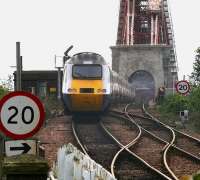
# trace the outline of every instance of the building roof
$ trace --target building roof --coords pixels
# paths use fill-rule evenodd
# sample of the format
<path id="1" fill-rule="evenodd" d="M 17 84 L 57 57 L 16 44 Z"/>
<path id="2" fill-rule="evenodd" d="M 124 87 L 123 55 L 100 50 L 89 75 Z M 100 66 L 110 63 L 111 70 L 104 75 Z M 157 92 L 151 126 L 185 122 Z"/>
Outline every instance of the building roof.
<path id="1" fill-rule="evenodd" d="M 28 71 L 22 71 L 22 81 L 27 80 L 31 80 L 29 81 L 34 80 L 57 80 L 57 71 L 55 70 L 32 70 Z M 15 78 L 14 79 L 15 81 L 16 77 L 16 71 L 14 71 L 14 73 L 13 73 Z M 62 74 L 62 71 L 61 72 Z"/>

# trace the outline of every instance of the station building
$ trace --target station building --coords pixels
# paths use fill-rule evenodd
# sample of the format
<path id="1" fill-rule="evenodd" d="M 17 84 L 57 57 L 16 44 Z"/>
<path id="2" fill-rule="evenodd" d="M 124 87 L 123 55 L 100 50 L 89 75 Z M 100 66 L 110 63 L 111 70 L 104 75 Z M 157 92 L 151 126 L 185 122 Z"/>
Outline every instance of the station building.
<path id="1" fill-rule="evenodd" d="M 39 97 L 56 96 L 57 96 L 57 87 L 58 71 L 54 70 L 32 70 L 30 71 L 22 71 L 21 76 L 21 81 L 22 91 L 30 92 L 31 93 Z M 16 71 L 12 74 L 14 74 L 14 90 L 16 90 Z"/>

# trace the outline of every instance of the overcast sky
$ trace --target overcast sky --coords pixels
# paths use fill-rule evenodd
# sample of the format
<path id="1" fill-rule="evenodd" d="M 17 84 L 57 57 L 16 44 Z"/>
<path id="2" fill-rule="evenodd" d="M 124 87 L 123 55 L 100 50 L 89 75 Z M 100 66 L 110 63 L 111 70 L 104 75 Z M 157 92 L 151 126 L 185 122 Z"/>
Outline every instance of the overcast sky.
<path id="1" fill-rule="evenodd" d="M 109 63 L 111 60 L 111 55 L 110 46 L 115 45 L 117 33 L 118 18 L 119 4 L 119 0 L 0 0 L 0 58 L 1 62 L 0 71 L 0 78 L 6 78 L 8 74 L 12 74 L 15 69 L 10 67 L 16 65 L 16 41 L 21 41 L 21 54 L 23 57 L 23 66 L 25 70 L 54 69 L 54 55 L 63 55 L 63 53 L 69 45 L 74 45 L 74 49 L 69 53 L 72 54 L 82 51 L 94 51 L 103 55 Z M 179 79 L 181 79 L 184 74 L 189 76 L 191 72 L 195 54 L 195 49 L 200 46 L 200 22 L 199 24 L 200 13 L 199 9 L 200 5 L 200 0 L 192 0 L 188 1 L 184 0 L 170 0 L 171 10 L 173 20 L 179 68 Z"/>

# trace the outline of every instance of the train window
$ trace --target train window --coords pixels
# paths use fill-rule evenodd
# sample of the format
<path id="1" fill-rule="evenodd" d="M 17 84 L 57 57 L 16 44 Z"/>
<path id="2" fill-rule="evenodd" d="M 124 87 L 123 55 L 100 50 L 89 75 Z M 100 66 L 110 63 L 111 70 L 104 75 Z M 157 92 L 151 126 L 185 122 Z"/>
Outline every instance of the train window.
<path id="1" fill-rule="evenodd" d="M 102 79 L 102 66 L 98 64 L 75 64 L 77 65 L 73 65 L 72 70 L 72 74 L 73 78 L 78 79 Z"/>
<path id="2" fill-rule="evenodd" d="M 46 97 L 47 95 L 47 82 L 38 82 L 38 93 L 39 97 Z"/>

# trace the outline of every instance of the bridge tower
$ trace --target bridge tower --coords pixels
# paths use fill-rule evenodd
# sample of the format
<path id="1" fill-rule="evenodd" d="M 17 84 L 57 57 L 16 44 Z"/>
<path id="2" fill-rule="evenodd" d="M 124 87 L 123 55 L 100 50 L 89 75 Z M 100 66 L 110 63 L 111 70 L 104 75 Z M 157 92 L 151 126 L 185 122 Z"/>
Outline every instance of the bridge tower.
<path id="1" fill-rule="evenodd" d="M 167 92 L 172 92 L 174 89 L 174 82 L 178 79 L 177 70 L 177 62 L 174 38 L 173 29 L 168 0 L 121 0 L 120 3 L 118 28 L 116 46 L 111 46 L 112 52 L 112 68 L 129 80 L 136 89 L 136 96 L 139 101 L 148 101 L 155 98 L 157 95 L 159 87 L 164 86 Z"/>

